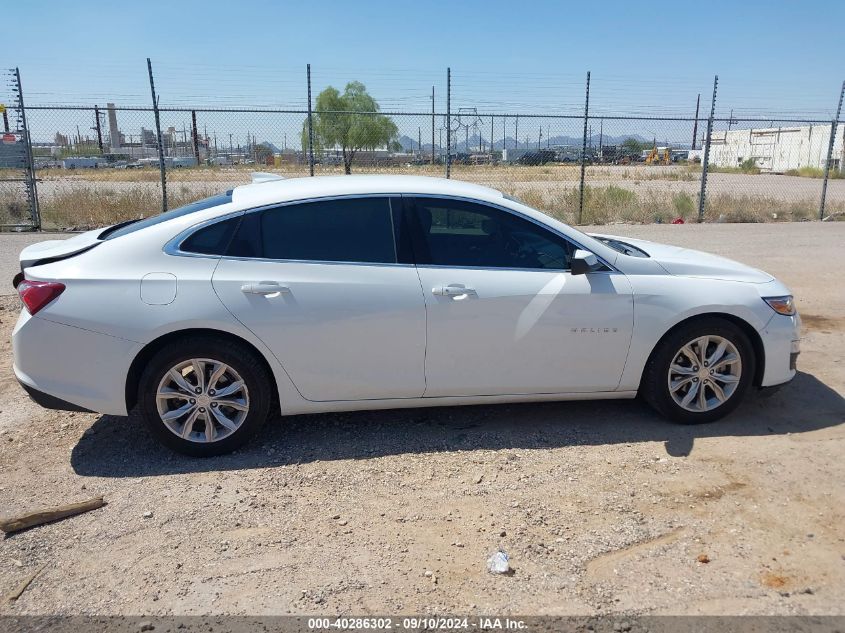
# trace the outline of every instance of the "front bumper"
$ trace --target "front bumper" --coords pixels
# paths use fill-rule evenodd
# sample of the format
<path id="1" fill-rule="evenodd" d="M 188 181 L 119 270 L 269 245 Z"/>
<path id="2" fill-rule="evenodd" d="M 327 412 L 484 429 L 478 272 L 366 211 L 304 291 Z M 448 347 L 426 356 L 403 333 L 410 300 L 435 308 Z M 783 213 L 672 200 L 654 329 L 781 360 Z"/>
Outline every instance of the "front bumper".
<path id="1" fill-rule="evenodd" d="M 793 379 L 797 370 L 797 359 L 800 353 L 800 317 L 797 313 L 792 316 L 786 316 L 775 313 L 760 333 L 764 348 L 765 358 L 765 365 L 760 387 L 770 387 L 783 384 Z"/>

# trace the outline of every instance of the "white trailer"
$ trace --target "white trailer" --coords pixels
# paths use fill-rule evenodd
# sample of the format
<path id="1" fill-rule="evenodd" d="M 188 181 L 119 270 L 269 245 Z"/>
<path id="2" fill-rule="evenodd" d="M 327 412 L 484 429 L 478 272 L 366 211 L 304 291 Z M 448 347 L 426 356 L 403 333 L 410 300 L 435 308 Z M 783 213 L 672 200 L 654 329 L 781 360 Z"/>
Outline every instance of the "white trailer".
<path id="1" fill-rule="evenodd" d="M 803 167 L 824 168 L 830 138 L 831 124 L 739 129 L 724 131 L 716 131 L 712 132 L 709 163 L 721 167 L 735 167 L 751 159 L 761 171 L 779 173 Z M 843 136 L 845 136 L 845 125 L 840 124 L 837 130 L 831 162 L 831 169 L 843 169 L 845 162 L 843 155 Z"/>

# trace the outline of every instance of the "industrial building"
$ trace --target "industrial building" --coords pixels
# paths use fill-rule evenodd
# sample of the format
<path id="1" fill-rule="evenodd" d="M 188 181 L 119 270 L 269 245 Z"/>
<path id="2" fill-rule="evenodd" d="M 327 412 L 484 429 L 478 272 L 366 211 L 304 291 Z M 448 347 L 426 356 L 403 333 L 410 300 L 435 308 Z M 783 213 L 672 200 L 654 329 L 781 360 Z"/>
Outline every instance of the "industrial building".
<path id="1" fill-rule="evenodd" d="M 710 164 L 719 167 L 736 167 L 751 158 L 761 171 L 779 173 L 804 167 L 824 168 L 829 144 L 831 129 L 831 124 L 740 129 L 712 132 L 709 160 Z M 838 125 L 831 161 L 831 169 L 845 169 L 845 144 L 843 140 L 845 133 L 845 125 Z"/>

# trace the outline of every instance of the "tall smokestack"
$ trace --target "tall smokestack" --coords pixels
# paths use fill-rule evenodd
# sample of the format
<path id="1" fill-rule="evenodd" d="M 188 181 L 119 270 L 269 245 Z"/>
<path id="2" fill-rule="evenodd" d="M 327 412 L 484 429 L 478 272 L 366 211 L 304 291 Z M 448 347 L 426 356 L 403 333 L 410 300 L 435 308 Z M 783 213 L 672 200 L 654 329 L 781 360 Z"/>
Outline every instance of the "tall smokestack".
<path id="1" fill-rule="evenodd" d="M 107 103 L 107 108 L 111 150 L 115 152 L 119 150 L 121 146 L 121 140 L 116 115 L 114 103 Z"/>

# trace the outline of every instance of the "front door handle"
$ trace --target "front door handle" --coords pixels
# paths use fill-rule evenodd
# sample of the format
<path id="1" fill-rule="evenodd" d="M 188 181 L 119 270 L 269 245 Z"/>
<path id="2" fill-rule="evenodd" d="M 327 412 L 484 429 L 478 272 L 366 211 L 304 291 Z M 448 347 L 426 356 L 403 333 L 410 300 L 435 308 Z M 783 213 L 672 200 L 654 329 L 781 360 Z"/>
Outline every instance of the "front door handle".
<path id="1" fill-rule="evenodd" d="M 432 293 L 437 296 L 456 297 L 473 294 L 475 294 L 475 289 L 460 285 L 456 285 L 445 285 L 432 288 Z"/>
<path id="2" fill-rule="evenodd" d="M 290 292 L 290 288 L 277 282 L 263 281 L 256 283 L 247 283 L 241 286 L 241 291 L 248 294 L 257 294 L 265 296 L 276 295 Z"/>

